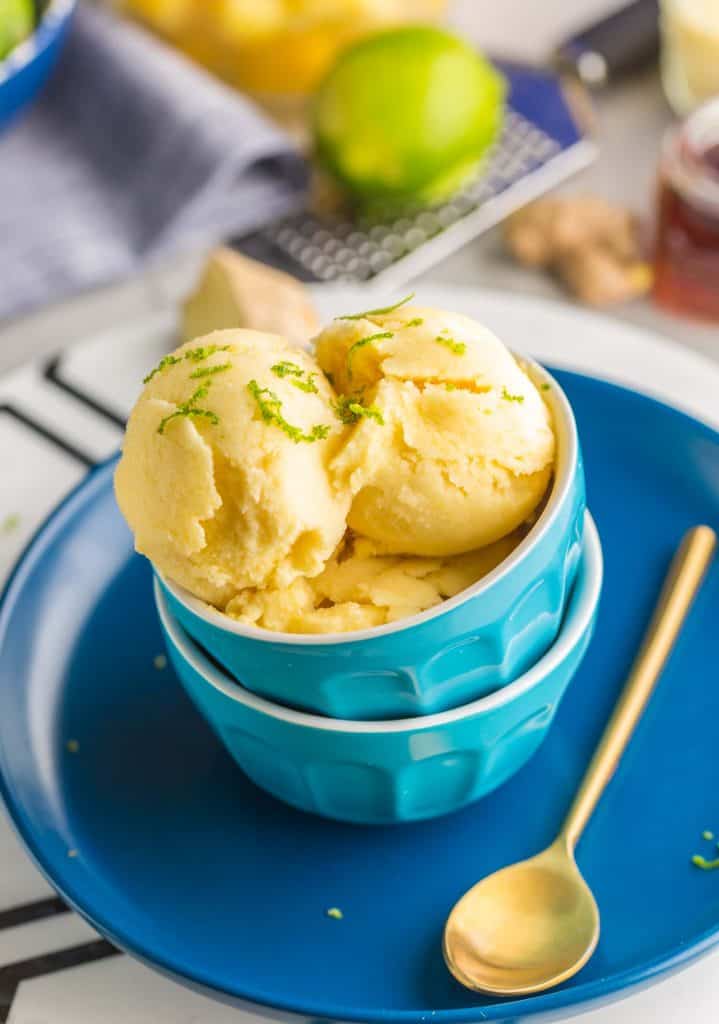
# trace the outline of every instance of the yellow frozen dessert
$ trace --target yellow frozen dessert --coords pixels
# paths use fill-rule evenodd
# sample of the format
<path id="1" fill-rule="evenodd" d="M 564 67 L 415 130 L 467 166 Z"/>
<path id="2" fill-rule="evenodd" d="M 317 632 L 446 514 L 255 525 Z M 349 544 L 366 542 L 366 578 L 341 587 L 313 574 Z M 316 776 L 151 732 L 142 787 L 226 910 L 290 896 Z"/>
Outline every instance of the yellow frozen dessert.
<path id="1" fill-rule="evenodd" d="M 332 409 L 337 397 L 311 357 L 274 335 L 238 329 L 218 331 L 186 344 L 164 358 L 145 380 L 145 387 L 130 417 L 115 480 L 117 501 L 134 534 L 137 550 L 148 556 L 159 570 L 204 600 L 222 608 L 244 588 L 286 587 L 295 579 L 320 574 L 344 535 L 350 495 L 343 483 L 332 484 L 327 469 L 344 428 Z"/>
<path id="2" fill-rule="evenodd" d="M 486 575 L 508 556 L 524 535 L 524 531 L 516 531 L 496 543 L 475 551 L 447 558 L 430 558 L 381 555 L 372 541 L 350 534 L 322 573 L 312 579 L 298 579 L 285 589 L 245 590 L 228 604 L 226 611 L 240 621 L 272 630 L 299 633 L 342 632 L 382 625 L 423 611 L 458 593 Z"/>
<path id="3" fill-rule="evenodd" d="M 385 553 L 431 556 L 456 555 L 489 545 L 513 532 L 535 511 L 547 488 L 553 469 L 555 442 L 550 413 L 537 387 L 503 344 L 486 328 L 463 315 L 402 304 L 337 318 L 315 339 L 317 360 L 339 394 L 338 409 L 349 429 L 329 467 L 335 488 L 353 493 L 348 523 L 355 532 L 376 541 Z"/>

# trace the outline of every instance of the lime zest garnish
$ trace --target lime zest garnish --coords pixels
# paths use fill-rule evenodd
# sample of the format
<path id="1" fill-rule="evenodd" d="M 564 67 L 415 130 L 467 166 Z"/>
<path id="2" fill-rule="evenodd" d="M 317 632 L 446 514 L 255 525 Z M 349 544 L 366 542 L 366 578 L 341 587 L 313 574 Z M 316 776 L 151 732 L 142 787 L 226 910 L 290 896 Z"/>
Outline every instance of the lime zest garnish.
<path id="1" fill-rule="evenodd" d="M 345 315 L 336 317 L 337 320 L 357 320 L 379 315 L 383 315 L 394 311 L 411 300 L 416 296 L 414 292 L 408 295 L 394 304 L 386 307 L 372 309 L 353 314 Z"/>
<path id="2" fill-rule="evenodd" d="M 344 916 L 342 911 L 336 907 L 329 907 L 326 912 L 326 916 L 332 918 L 336 920 L 342 920 Z"/>
<path id="3" fill-rule="evenodd" d="M 712 860 L 708 860 L 700 855 L 694 855 L 691 859 L 692 864 L 703 870 L 713 870 L 719 867 L 719 858 Z"/>
<path id="4" fill-rule="evenodd" d="M 79 750 L 79 743 L 77 739 L 68 739 L 66 743 L 66 750 L 70 753 L 77 753 Z"/>
<path id="5" fill-rule="evenodd" d="M 349 425 L 357 422 L 361 418 L 365 418 L 374 419 L 379 425 L 384 425 L 384 420 L 381 412 L 379 408 L 373 404 L 368 406 L 361 403 L 359 396 L 343 396 L 338 396 L 338 401 L 333 406 L 335 413 L 342 422 Z"/>
<path id="6" fill-rule="evenodd" d="M 271 371 L 278 377 L 283 378 L 287 376 L 302 377 L 305 371 L 298 365 L 290 361 L 284 360 L 271 366 Z"/>
<path id="7" fill-rule="evenodd" d="M 20 516 L 16 514 L 9 514 L 4 518 L 0 527 L 0 531 L 5 534 L 10 534 L 19 528 L 21 521 Z"/>
<path id="8" fill-rule="evenodd" d="M 403 326 L 406 327 L 413 327 L 422 325 L 424 323 L 424 319 L 420 317 L 416 317 L 406 322 Z"/>
<path id="9" fill-rule="evenodd" d="M 541 385 L 541 390 L 543 391 L 547 391 L 551 389 L 551 385 L 550 384 L 546 382 Z"/>
<path id="10" fill-rule="evenodd" d="M 170 365 L 174 365 L 181 362 L 182 359 L 173 355 L 167 355 L 161 359 L 157 366 L 147 375 L 143 379 L 143 384 L 149 383 L 155 375 L 161 372 Z"/>
<path id="11" fill-rule="evenodd" d="M 457 385 L 453 382 L 444 382 L 444 386 L 447 391 L 453 391 L 457 390 Z"/>
<path id="12" fill-rule="evenodd" d="M 707 841 L 711 841 L 715 838 L 714 833 L 710 830 L 704 830 L 702 833 L 702 838 Z"/>
<path id="13" fill-rule="evenodd" d="M 282 414 L 282 402 L 276 394 L 268 388 L 261 388 L 257 381 L 252 379 L 246 387 L 257 403 L 263 421 L 277 426 L 285 432 L 295 443 L 304 442 L 311 442 L 326 439 L 330 431 L 330 426 L 320 424 L 313 426 L 309 434 L 305 433 L 298 427 L 289 423 Z"/>
<path id="14" fill-rule="evenodd" d="M 180 363 L 184 360 L 195 362 L 200 362 L 209 357 L 217 352 L 232 351 L 232 345 L 218 346 L 213 344 L 206 346 L 199 346 L 185 352 L 180 356 L 172 354 L 163 357 L 158 364 L 143 380 L 143 384 L 147 384 L 157 374 L 163 371 L 168 367 Z M 196 376 L 195 373 L 190 376 Z"/>
<path id="15" fill-rule="evenodd" d="M 444 346 L 457 355 L 463 355 L 466 351 L 466 343 L 455 341 L 451 336 L 439 334 L 434 339 L 436 342 Z"/>
<path id="16" fill-rule="evenodd" d="M 206 346 L 199 346 L 194 349 L 189 350 L 183 354 L 183 359 L 195 362 L 200 362 L 204 360 L 217 352 L 233 351 L 231 344 L 220 346 L 213 344 Z"/>
<path id="17" fill-rule="evenodd" d="M 190 373 L 190 379 L 199 379 L 209 377 L 227 370 L 231 368 L 232 364 L 228 362 L 227 363 L 204 367 L 199 367 Z"/>
<path id="18" fill-rule="evenodd" d="M 162 419 L 157 429 L 158 434 L 164 434 L 167 426 L 172 420 L 182 417 L 206 418 L 214 425 L 219 424 L 219 417 L 211 410 L 199 407 L 196 403 L 207 396 L 211 381 L 198 387 L 186 402 L 178 404 L 176 410 Z"/>
<path id="19" fill-rule="evenodd" d="M 501 396 L 503 400 L 510 402 L 515 402 L 520 404 L 524 402 L 526 396 L 519 394 L 511 394 L 504 385 L 503 385 Z"/>
<path id="20" fill-rule="evenodd" d="M 358 350 L 366 346 L 379 340 L 392 338 L 395 335 L 390 331 L 386 331 L 373 334 L 362 338 L 349 347 L 347 354 L 346 361 L 347 376 L 351 379 L 353 373 L 352 368 L 352 362 L 354 356 Z"/>
<path id="21" fill-rule="evenodd" d="M 317 376 L 317 372 L 307 372 L 298 365 L 289 361 L 281 361 L 270 368 L 275 375 L 280 378 L 290 377 L 290 383 L 295 387 L 300 390 L 307 393 L 318 393 L 318 389 L 314 381 Z M 306 376 L 306 380 L 301 379 Z"/>

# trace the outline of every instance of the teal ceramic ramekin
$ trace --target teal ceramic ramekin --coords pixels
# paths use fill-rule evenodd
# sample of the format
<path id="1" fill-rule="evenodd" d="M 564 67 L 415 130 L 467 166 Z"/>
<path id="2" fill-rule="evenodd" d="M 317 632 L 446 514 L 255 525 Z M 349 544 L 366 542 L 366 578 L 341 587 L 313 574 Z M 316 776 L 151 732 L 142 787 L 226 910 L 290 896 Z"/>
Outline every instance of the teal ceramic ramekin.
<path id="1" fill-rule="evenodd" d="M 584 654 L 594 626 L 602 580 L 602 555 L 598 536 L 591 518 L 587 519 L 578 574 L 559 635 L 545 656 L 512 684 L 488 696 L 457 709 L 422 718 L 378 722 L 337 720 L 303 713 L 263 699 L 236 684 L 203 653 L 173 617 L 159 585 L 155 583 L 155 595 L 170 659 L 185 689 L 242 769 L 256 784 L 282 800 L 305 811 L 359 824 L 388 824 L 428 818 L 451 812 L 495 789 L 524 765 L 547 733 L 559 703 Z"/>
<path id="2" fill-rule="evenodd" d="M 431 714 L 457 707 L 492 692 L 517 678 L 549 648 L 556 636 L 579 559 L 585 507 L 585 485 L 577 431 L 571 407 L 558 384 L 539 365 L 528 364 L 533 377 L 544 390 L 553 415 L 557 440 L 557 465 L 548 500 L 536 524 L 509 557 L 479 582 L 433 609 L 381 627 L 348 633 L 307 635 L 272 632 L 236 622 L 157 573 L 172 612 L 184 629 L 247 689 L 285 705 L 342 719 L 380 720 Z"/>

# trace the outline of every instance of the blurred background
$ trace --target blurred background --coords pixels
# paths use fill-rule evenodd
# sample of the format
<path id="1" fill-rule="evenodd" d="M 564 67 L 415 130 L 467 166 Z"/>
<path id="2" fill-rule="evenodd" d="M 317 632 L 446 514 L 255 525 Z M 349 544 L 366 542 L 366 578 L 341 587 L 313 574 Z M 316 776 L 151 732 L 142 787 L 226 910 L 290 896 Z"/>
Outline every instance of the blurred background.
<path id="1" fill-rule="evenodd" d="M 531 293 L 606 309 L 714 355 L 719 309 L 719 98 L 719 4 L 714 0 L 582 0 L 578 3 L 474 0 L 131 0 L 103 5 L 63 0 L 0 0 L 0 185 L 4 198 L 0 295 L 0 369 L 70 339 L 56 316 L 52 339 L 36 317 L 59 303 L 86 316 L 99 289 L 137 282 L 179 296 L 195 278 L 209 249 L 224 242 L 307 283 L 357 281 L 385 293 L 426 278 Z"/>

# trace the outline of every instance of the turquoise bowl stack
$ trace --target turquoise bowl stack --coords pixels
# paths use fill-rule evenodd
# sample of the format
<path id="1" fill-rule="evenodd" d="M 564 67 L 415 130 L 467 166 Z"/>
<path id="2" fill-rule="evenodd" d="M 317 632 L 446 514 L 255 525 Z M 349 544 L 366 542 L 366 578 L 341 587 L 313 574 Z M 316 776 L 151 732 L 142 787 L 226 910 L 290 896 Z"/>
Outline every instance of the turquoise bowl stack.
<path id="1" fill-rule="evenodd" d="M 533 379 L 547 384 L 557 438 L 557 464 L 548 499 L 535 524 L 511 555 L 483 579 L 435 608 L 388 625 L 350 633 L 314 635 L 282 634 L 240 624 L 210 607 L 156 572 L 156 601 L 171 658 L 183 685 L 241 767 L 256 783 L 292 805 L 337 819 L 370 824 L 413 820 L 450 812 L 494 789 L 527 762 L 549 728 L 558 703 L 580 661 L 591 635 L 601 587 L 601 550 L 596 530 L 586 510 L 581 452 L 572 410 L 557 383 L 542 368 L 530 363 Z"/>

